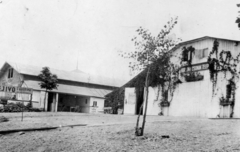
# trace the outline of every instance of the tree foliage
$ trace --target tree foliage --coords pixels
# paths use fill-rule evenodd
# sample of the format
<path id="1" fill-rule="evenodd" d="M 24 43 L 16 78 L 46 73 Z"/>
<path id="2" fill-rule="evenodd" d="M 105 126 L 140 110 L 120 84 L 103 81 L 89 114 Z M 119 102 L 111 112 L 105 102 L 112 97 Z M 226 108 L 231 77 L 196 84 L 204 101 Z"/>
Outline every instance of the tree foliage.
<path id="1" fill-rule="evenodd" d="M 44 89 L 49 90 L 57 89 L 58 85 L 57 86 L 58 79 L 57 75 L 51 73 L 50 69 L 47 67 L 43 67 L 42 71 L 41 72 L 38 76 L 40 78 L 41 82 L 39 83 L 40 87 Z"/>
<path id="2" fill-rule="evenodd" d="M 136 49 L 134 52 L 127 52 L 121 53 L 122 57 L 133 59 L 133 62 L 130 62 L 129 65 L 130 69 L 134 71 L 143 71 L 134 82 L 131 86 L 135 87 L 137 89 L 145 87 L 145 81 L 148 71 L 147 69 L 149 68 L 149 77 L 148 81 L 150 86 L 155 87 L 161 84 L 162 96 L 164 91 L 171 91 L 173 92 L 177 78 L 179 66 L 176 65 L 169 60 L 174 56 L 170 50 L 182 39 L 177 39 L 175 40 L 168 37 L 171 31 L 177 23 L 177 18 L 173 19 L 173 17 L 163 28 L 157 35 L 158 36 L 153 36 L 149 31 L 141 27 L 136 30 L 138 36 L 136 36 L 131 40 L 134 42 Z"/>
<path id="3" fill-rule="evenodd" d="M 40 78 L 41 82 L 39 83 L 40 87 L 46 90 L 44 98 L 44 107 L 45 109 L 46 101 L 46 95 L 48 90 L 50 90 L 57 89 L 58 85 L 57 86 L 58 79 L 57 75 L 51 73 L 50 69 L 47 67 L 43 67 L 42 70 L 38 76 Z"/>
<path id="4" fill-rule="evenodd" d="M 130 61 L 129 66 L 133 71 L 137 70 L 141 71 L 145 69 L 151 64 L 148 63 L 153 63 L 157 61 L 161 57 L 167 57 L 171 56 L 169 50 L 181 39 L 174 40 L 168 37 L 171 31 L 177 23 L 177 18 L 173 19 L 173 17 L 164 27 L 158 34 L 157 36 L 153 36 L 150 31 L 141 27 L 136 30 L 138 36 L 136 36 L 131 40 L 134 42 L 135 48 L 136 48 L 134 52 L 127 52 L 121 53 L 122 57 L 134 59 L 135 62 L 131 62 Z"/>
<path id="5" fill-rule="evenodd" d="M 117 112 L 119 108 L 123 108 L 124 100 L 124 90 L 125 89 L 121 88 L 119 89 L 118 89 L 112 92 L 106 96 L 106 99 L 104 103 L 104 107 L 112 107 L 113 113 L 113 114 L 117 114 Z"/>

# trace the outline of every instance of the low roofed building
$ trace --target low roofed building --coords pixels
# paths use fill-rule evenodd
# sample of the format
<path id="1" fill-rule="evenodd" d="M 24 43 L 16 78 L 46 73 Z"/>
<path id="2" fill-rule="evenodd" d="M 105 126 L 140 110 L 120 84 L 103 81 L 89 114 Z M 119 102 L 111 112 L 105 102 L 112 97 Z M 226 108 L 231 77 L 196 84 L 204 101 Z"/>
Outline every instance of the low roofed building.
<path id="1" fill-rule="evenodd" d="M 90 113 L 101 112 L 104 106 L 105 95 L 122 85 L 120 80 L 116 80 L 108 78 L 97 76 L 93 76 L 85 73 L 81 71 L 73 71 L 69 72 L 50 68 L 51 73 L 58 75 L 58 88 L 47 92 L 47 94 L 44 89 L 40 88 L 40 80 L 38 76 L 43 67 L 38 67 L 16 63 L 7 62 L 1 67 L 0 78 L 0 84 L 3 86 L 7 86 L 24 87 L 33 89 L 32 99 L 32 103 L 33 107 L 37 108 L 41 108 L 47 111 L 73 111 L 86 113 Z M 46 93 L 46 102 L 44 102 L 45 94 Z"/>

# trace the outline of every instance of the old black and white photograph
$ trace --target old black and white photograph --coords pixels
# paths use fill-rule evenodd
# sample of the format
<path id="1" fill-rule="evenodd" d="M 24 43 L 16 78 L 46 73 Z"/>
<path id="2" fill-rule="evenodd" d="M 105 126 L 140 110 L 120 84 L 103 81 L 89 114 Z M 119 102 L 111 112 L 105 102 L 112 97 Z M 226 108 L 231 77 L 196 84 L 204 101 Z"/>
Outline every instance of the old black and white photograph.
<path id="1" fill-rule="evenodd" d="M 240 152 L 240 0 L 235 0 L 0 0 L 0 152 Z"/>

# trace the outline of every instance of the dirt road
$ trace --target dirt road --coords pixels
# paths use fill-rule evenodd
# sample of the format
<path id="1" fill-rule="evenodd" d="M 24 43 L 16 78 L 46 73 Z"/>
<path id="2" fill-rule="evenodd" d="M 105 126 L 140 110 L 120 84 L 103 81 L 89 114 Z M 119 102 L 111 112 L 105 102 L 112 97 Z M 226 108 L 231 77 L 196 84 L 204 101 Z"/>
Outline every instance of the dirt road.
<path id="1" fill-rule="evenodd" d="M 8 122 L 0 123 L 0 129 L 6 128 L 33 127 L 59 125 L 86 123 L 90 126 L 80 127 L 65 127 L 47 131 L 40 131 L 20 133 L 14 133 L 0 136 L 0 152 L 15 151 L 27 152 L 30 151 L 52 151 L 56 152 L 61 151 L 103 151 L 140 151 L 138 152 L 147 151 L 212 151 L 216 152 L 223 151 L 240 151 L 240 119 L 224 120 L 217 120 L 190 118 L 183 118 L 165 117 L 151 116 L 147 117 L 148 122 L 146 127 L 145 136 L 141 137 L 134 137 L 134 131 L 136 116 L 106 115 L 92 115 L 72 113 L 33 113 L 29 114 L 22 123 L 18 114 L 4 114 L 11 120 Z M 169 135 L 169 138 L 161 138 L 165 135 Z"/>

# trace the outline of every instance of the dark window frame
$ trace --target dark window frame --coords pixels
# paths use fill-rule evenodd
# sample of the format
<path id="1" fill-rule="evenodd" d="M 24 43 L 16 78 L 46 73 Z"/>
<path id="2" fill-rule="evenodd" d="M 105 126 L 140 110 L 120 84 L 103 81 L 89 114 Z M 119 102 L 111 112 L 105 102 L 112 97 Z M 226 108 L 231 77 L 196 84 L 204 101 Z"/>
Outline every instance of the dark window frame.
<path id="1" fill-rule="evenodd" d="M 13 78 L 13 68 L 9 68 L 11 69 L 8 69 L 8 78 Z"/>

